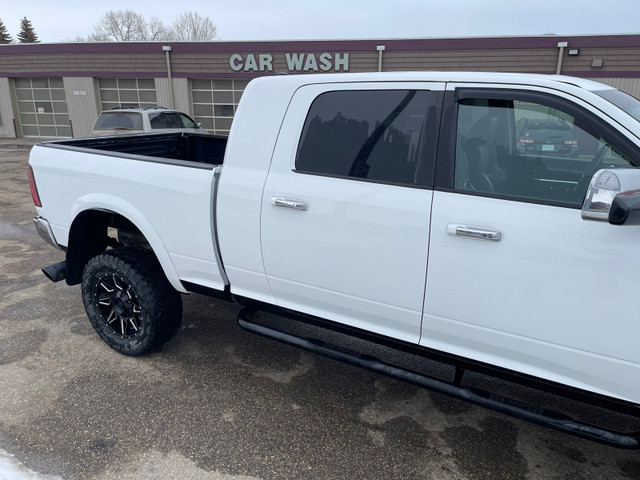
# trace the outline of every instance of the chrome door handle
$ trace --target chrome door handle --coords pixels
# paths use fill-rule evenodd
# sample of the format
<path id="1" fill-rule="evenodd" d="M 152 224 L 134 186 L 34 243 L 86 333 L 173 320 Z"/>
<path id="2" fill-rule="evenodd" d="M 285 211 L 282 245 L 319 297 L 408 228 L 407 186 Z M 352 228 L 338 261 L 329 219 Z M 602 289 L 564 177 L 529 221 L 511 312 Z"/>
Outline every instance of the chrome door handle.
<path id="1" fill-rule="evenodd" d="M 299 200 L 290 199 L 279 197 L 273 197 L 271 200 L 271 204 L 275 207 L 280 207 L 299 210 L 306 211 L 309 207 L 309 203 Z"/>
<path id="2" fill-rule="evenodd" d="M 451 235 L 468 237 L 481 239 L 495 241 L 500 241 L 502 238 L 502 232 L 497 230 L 486 229 L 482 227 L 477 227 L 453 224 L 449 224 L 447 227 L 447 233 Z"/>

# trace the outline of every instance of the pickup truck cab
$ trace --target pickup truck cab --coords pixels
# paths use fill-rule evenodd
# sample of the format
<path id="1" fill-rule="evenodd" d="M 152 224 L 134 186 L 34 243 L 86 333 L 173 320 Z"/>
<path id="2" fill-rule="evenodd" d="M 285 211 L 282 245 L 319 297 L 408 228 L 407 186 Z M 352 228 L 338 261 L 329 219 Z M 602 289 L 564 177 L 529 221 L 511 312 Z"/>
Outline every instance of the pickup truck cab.
<path id="1" fill-rule="evenodd" d="M 455 364 L 458 369 L 476 369 L 634 414 L 640 404 L 640 315 L 636 301 L 639 283 L 640 102 L 606 85 L 570 77 L 516 74 L 412 72 L 405 73 L 281 76 L 253 80 L 245 91 L 228 138 L 183 133 L 53 141 L 36 145 L 30 156 L 32 191 L 38 214 L 36 225 L 46 240 L 66 250 L 66 261 L 44 269 L 49 278 L 82 285 L 83 299 L 92 324 L 104 340 L 121 353 L 137 355 L 156 349 L 176 332 L 181 313 L 179 293 L 195 292 L 224 297 L 248 306 L 240 321 L 248 329 L 390 374 L 392 369 L 276 332 L 252 322 L 250 313 L 263 308 Z M 481 399 L 458 386 L 461 375 L 445 386 L 397 371 L 398 376 L 513 414 L 513 403 Z M 538 422 L 613 443 L 610 432 L 596 433 L 542 416 Z M 556 126 L 535 137 L 524 133 L 543 123 Z M 531 420 L 531 408 L 515 413 Z"/>

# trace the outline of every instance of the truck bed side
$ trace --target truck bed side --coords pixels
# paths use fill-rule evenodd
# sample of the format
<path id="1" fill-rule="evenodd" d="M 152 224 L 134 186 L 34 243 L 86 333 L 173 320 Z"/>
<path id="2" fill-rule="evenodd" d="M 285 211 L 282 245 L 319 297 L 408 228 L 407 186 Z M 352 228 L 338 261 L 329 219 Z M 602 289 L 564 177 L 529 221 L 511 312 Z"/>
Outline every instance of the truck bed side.
<path id="1" fill-rule="evenodd" d="M 223 291 L 226 285 L 226 278 L 219 262 L 215 240 L 213 210 L 216 181 L 225 141 L 218 139 L 217 157 L 215 148 L 210 148 L 211 154 L 203 158 L 204 162 L 193 162 L 198 158 L 196 145 L 190 152 L 176 140 L 180 135 L 140 136 L 136 141 L 132 141 L 133 136 L 99 139 L 69 140 L 36 145 L 32 151 L 30 159 L 42 203 L 37 213 L 49 221 L 57 242 L 64 247 L 68 246 L 70 231 L 74 222 L 82 212 L 111 212 L 131 222 L 140 231 L 154 251 L 171 283 L 180 291 L 186 291 L 181 282 L 188 282 Z"/>

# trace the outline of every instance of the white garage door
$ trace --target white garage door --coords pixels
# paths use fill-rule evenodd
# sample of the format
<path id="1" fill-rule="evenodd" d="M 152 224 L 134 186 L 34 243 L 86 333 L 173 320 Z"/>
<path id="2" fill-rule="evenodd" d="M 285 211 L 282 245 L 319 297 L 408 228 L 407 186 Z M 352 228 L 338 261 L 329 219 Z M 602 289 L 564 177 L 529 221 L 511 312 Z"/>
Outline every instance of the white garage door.
<path id="1" fill-rule="evenodd" d="M 20 123 L 24 137 L 71 137 L 71 130 L 65 93 L 62 78 L 57 77 L 45 78 L 15 78 L 15 87 Z"/>
<path id="2" fill-rule="evenodd" d="M 241 79 L 192 79 L 191 84 L 195 120 L 212 133 L 225 135 L 229 133 L 231 125 L 238 103 L 249 80 Z"/>

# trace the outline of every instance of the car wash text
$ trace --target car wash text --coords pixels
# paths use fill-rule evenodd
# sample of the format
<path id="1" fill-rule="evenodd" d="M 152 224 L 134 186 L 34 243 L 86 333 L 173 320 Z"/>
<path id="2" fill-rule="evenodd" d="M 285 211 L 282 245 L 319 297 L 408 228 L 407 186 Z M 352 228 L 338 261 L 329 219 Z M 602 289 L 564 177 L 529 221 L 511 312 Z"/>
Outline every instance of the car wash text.
<path id="1" fill-rule="evenodd" d="M 321 71 L 326 72 L 333 71 L 337 72 L 341 71 L 345 72 L 349 72 L 349 53 L 323 53 L 319 54 L 307 53 L 284 53 L 284 63 L 289 71 L 302 72 L 314 72 Z M 229 63 L 231 69 L 236 72 L 255 72 L 274 71 L 274 58 L 273 54 L 264 53 L 260 54 L 234 54 L 230 56 Z M 281 69 L 282 62 L 277 62 L 276 67 Z"/>

